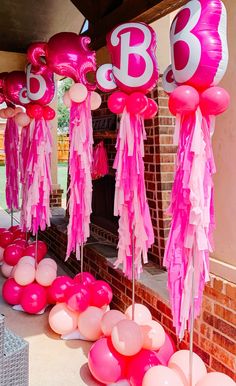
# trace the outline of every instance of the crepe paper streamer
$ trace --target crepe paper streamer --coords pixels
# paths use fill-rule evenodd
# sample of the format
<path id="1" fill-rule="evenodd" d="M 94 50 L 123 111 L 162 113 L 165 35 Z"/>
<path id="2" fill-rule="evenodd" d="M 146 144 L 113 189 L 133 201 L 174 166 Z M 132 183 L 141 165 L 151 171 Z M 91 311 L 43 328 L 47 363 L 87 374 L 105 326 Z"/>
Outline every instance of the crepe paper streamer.
<path id="1" fill-rule="evenodd" d="M 50 226 L 50 219 L 51 215 L 50 206 L 50 196 L 52 183 L 51 180 L 51 166 L 52 138 L 48 122 L 44 120 L 44 117 L 39 119 L 33 119 L 30 124 L 24 135 L 26 136 L 22 144 L 22 161 L 21 168 L 25 168 L 25 172 L 21 170 L 21 177 L 24 183 L 23 194 L 25 195 L 22 202 L 21 227 L 24 231 L 30 231 L 35 235 L 39 229 L 43 231 L 46 229 L 46 226 Z M 23 159 L 24 156 L 23 149 L 26 149 L 26 160 Z M 27 136 L 29 141 L 27 143 Z"/>
<path id="2" fill-rule="evenodd" d="M 6 124 L 4 142 L 5 153 L 6 173 L 6 200 L 7 206 L 9 210 L 15 210 L 19 208 L 19 163 L 18 159 L 19 153 L 19 138 L 18 129 L 14 118 L 8 118 Z"/>
<path id="3" fill-rule="evenodd" d="M 134 260 L 135 277 L 138 278 L 142 270 L 142 262 L 147 263 L 148 259 L 147 254 L 148 250 L 154 242 L 154 236 L 149 209 L 147 201 L 144 176 L 144 140 L 146 137 L 143 118 L 137 114 L 129 114 L 125 107 L 121 120 L 116 146 L 117 152 L 113 167 L 116 169 L 116 183 L 115 194 L 114 215 L 119 215 L 119 231 L 118 258 L 115 265 L 117 267 L 122 264 L 124 273 L 128 278 L 132 278 L 132 239 L 133 237 Z"/>
<path id="4" fill-rule="evenodd" d="M 92 121 L 90 103 L 90 92 L 84 102 L 78 104 L 73 102 L 72 103 L 70 111 L 70 145 L 69 168 L 70 183 L 69 188 L 69 213 L 68 236 L 66 259 L 67 260 L 72 252 L 76 252 L 76 258 L 80 260 L 80 246 L 86 242 L 90 234 L 90 216 L 92 211 L 91 207 L 92 195 L 92 181 L 91 177 L 92 155 L 93 138 L 92 131 Z"/>
<path id="5" fill-rule="evenodd" d="M 109 170 L 108 159 L 107 152 L 103 141 L 100 141 L 95 147 L 93 153 L 92 173 L 92 177 L 93 179 L 97 179 L 103 177 L 108 174 Z"/>
<path id="6" fill-rule="evenodd" d="M 205 283 L 209 280 L 209 254 L 213 247 L 213 230 L 215 225 L 213 199 L 213 182 L 212 177 L 215 172 L 215 166 L 211 142 L 211 133 L 214 129 L 211 117 L 204 117 L 199 109 L 194 113 L 181 116 L 179 144 L 177 155 L 175 180 L 173 186 L 170 206 L 168 212 L 172 217 L 172 223 L 165 251 L 164 264 L 168 270 L 168 284 L 174 322 L 178 336 L 182 339 L 191 315 L 192 292 L 194 294 L 194 318 L 198 317 L 201 310 L 202 297 Z M 194 281 L 191 279 L 194 273 Z"/>
<path id="7" fill-rule="evenodd" d="M 29 131 L 30 125 L 21 128 L 20 144 L 19 149 L 19 169 L 20 173 L 21 193 L 22 204 L 21 207 L 21 212 L 20 223 L 23 230 L 26 230 L 26 212 L 25 214 L 27 196 L 26 179 L 27 176 L 26 169 L 27 162 L 30 143 Z"/>

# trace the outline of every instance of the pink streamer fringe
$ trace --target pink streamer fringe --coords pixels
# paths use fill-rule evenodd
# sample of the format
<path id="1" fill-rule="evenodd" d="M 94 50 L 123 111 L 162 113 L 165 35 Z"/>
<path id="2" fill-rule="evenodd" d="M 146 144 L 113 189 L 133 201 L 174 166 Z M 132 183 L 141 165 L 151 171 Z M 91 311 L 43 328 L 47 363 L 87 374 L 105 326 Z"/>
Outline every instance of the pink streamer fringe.
<path id="1" fill-rule="evenodd" d="M 93 155 L 92 172 L 92 177 L 93 179 L 97 179 L 102 177 L 108 174 L 109 170 L 109 169 L 107 153 L 103 140 L 96 145 L 96 146 L 93 151 Z"/>
<path id="2" fill-rule="evenodd" d="M 123 263 L 123 273 L 130 278 L 132 277 L 132 237 L 133 239 L 135 276 L 137 279 L 142 271 L 142 262 L 147 263 L 148 259 L 147 254 L 148 248 L 154 243 L 154 237 L 149 208 L 147 202 L 144 175 L 144 164 L 143 160 L 144 154 L 144 140 L 146 136 L 143 119 L 137 115 L 130 115 L 125 109 L 122 115 L 116 146 L 117 152 L 113 167 L 116 169 L 116 184 L 115 195 L 114 214 L 120 216 L 119 223 L 118 259 L 115 265 L 117 267 Z"/>
<path id="3" fill-rule="evenodd" d="M 46 229 L 46 226 L 50 226 L 50 219 L 51 215 L 50 208 L 50 195 L 52 183 L 51 180 L 51 166 L 52 138 L 48 122 L 43 119 L 37 120 L 33 120 L 29 126 L 22 129 L 21 140 L 21 147 L 20 151 L 21 155 L 20 168 L 21 172 L 22 194 L 21 227 L 25 231 L 30 231 L 34 234 L 36 234 L 40 228 L 42 231 Z"/>
<path id="4" fill-rule="evenodd" d="M 80 246 L 86 242 L 90 234 L 90 217 L 91 213 L 92 185 L 91 175 L 92 155 L 93 137 L 91 112 L 90 103 L 90 94 L 84 102 L 77 104 L 72 102 L 70 113 L 70 148 L 69 169 L 70 181 L 69 190 L 70 194 L 69 205 L 68 243 L 67 245 L 66 259 L 67 261 L 72 251 L 76 252 L 76 258 L 80 259 Z"/>
<path id="5" fill-rule="evenodd" d="M 7 206 L 9 210 L 15 210 L 19 208 L 19 179 L 18 156 L 19 138 L 18 129 L 14 118 L 8 118 L 6 124 L 4 142 L 5 152 L 6 174 L 6 200 Z"/>
<path id="6" fill-rule="evenodd" d="M 168 285 L 170 294 L 174 324 L 178 335 L 181 340 L 191 316 L 192 290 L 194 294 L 194 317 L 196 318 L 200 313 L 203 292 L 205 283 L 209 280 L 209 254 L 212 250 L 213 244 L 214 215 L 213 198 L 213 185 L 212 176 L 215 172 L 215 167 L 211 143 L 211 123 L 210 119 L 202 116 L 199 108 L 195 114 L 182 116 L 180 123 L 178 117 L 177 124 L 181 126 L 177 157 L 175 178 L 172 193 L 171 202 L 168 213 L 172 215 L 172 224 L 165 252 L 164 263 L 168 270 Z"/>

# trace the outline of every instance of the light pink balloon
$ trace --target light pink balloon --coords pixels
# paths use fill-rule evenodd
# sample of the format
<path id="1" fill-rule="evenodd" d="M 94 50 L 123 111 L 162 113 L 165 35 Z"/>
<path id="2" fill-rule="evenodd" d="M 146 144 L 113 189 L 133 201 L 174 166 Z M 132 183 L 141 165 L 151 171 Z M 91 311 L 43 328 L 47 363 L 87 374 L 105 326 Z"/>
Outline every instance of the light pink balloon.
<path id="1" fill-rule="evenodd" d="M 180 377 L 184 386 L 189 386 L 189 359 L 190 351 L 188 350 L 182 350 L 175 352 L 170 359 L 168 365 L 168 367 L 174 370 Z M 207 370 L 205 365 L 202 359 L 195 353 L 193 353 L 193 385 L 194 385 L 202 378 L 207 374 Z"/>
<path id="2" fill-rule="evenodd" d="M 5 110 L 5 109 L 6 108 L 0 110 L 0 118 L 5 119 L 6 119 Z"/>
<path id="3" fill-rule="evenodd" d="M 71 107 L 71 99 L 69 93 L 69 91 L 66 91 L 63 96 L 63 102 L 66 107 L 69 108 Z"/>
<path id="4" fill-rule="evenodd" d="M 19 106 L 15 107 L 15 114 L 21 113 L 25 111 L 24 108 L 23 108 Z"/>
<path id="5" fill-rule="evenodd" d="M 99 108 L 102 102 L 102 99 L 99 93 L 92 91 L 91 94 L 91 102 L 90 100 L 91 106 L 91 110 L 95 110 Z"/>
<path id="6" fill-rule="evenodd" d="M 3 262 L 2 266 L 1 267 L 1 271 L 4 277 L 8 278 L 10 277 L 12 272 L 13 266 L 6 264 L 8 263 Z"/>
<path id="7" fill-rule="evenodd" d="M 14 278 L 16 282 L 20 285 L 25 286 L 34 282 L 35 278 L 35 269 L 31 264 L 27 263 L 17 265 L 14 274 Z"/>
<path id="8" fill-rule="evenodd" d="M 102 331 L 105 336 L 110 336 L 113 328 L 120 320 L 126 319 L 126 316 L 121 311 L 115 310 L 110 310 L 104 314 L 102 319 L 101 322 L 101 327 Z"/>
<path id="9" fill-rule="evenodd" d="M 56 272 L 57 270 L 57 263 L 51 258 L 45 258 L 43 259 L 39 262 L 38 267 L 45 266 L 43 265 L 48 265 L 54 269 Z"/>
<path id="10" fill-rule="evenodd" d="M 135 303 L 135 305 L 134 320 L 137 324 L 142 325 L 152 320 L 152 316 L 151 313 L 147 307 L 141 304 L 137 303 Z M 132 305 L 130 305 L 125 312 L 127 319 L 132 320 Z"/>
<path id="11" fill-rule="evenodd" d="M 173 370 L 161 365 L 151 367 L 145 374 L 143 379 L 142 386 L 183 386 L 183 384 L 181 380 L 177 374 Z"/>
<path id="12" fill-rule="evenodd" d="M 3 249 L 0 245 L 0 263 L 3 259 L 4 247 Z"/>
<path id="13" fill-rule="evenodd" d="M 78 322 L 78 328 L 81 334 L 87 339 L 91 341 L 94 341 L 98 339 L 102 336 L 101 323 L 102 318 L 104 313 L 100 308 L 92 306 L 90 306 L 83 312 L 79 315 Z"/>
<path id="14" fill-rule="evenodd" d="M 41 285 L 46 287 L 50 286 L 55 279 L 57 275 L 57 273 L 55 269 L 49 265 L 45 265 L 47 264 L 37 267 L 36 272 L 36 281 Z"/>
<path id="15" fill-rule="evenodd" d="M 133 321 L 129 320 L 121 320 L 113 327 L 111 335 L 112 342 L 115 349 L 121 354 L 127 356 L 132 356 L 138 353 L 142 348 L 143 342 L 143 338 L 141 329 L 139 325 Z"/>
<path id="16" fill-rule="evenodd" d="M 81 83 L 76 83 L 72 85 L 69 91 L 69 95 L 71 100 L 76 103 L 80 103 L 84 101 L 87 97 L 88 93 L 86 86 Z"/>
<path id="17" fill-rule="evenodd" d="M 34 268 L 35 266 L 35 258 L 31 256 L 24 256 L 18 261 L 17 265 L 18 267 L 18 265 L 27 263 L 33 266 Z"/>
<path id="18" fill-rule="evenodd" d="M 49 324 L 52 330 L 58 334 L 62 335 L 65 334 L 69 333 L 73 331 L 77 328 L 78 318 L 78 314 L 68 309 L 65 303 L 58 303 L 58 304 L 54 306 L 51 310 L 49 314 Z"/>
<path id="19" fill-rule="evenodd" d="M 15 111 L 14 108 L 10 107 L 7 107 L 5 110 L 5 116 L 6 118 L 10 118 L 14 116 L 15 115 Z"/>
<path id="20" fill-rule="evenodd" d="M 25 126 L 29 125 L 30 121 L 30 117 L 25 113 L 24 112 L 20 112 L 16 114 L 15 119 L 16 124 L 21 127 L 25 127 Z"/>
<path id="21" fill-rule="evenodd" d="M 236 385 L 232 378 L 231 378 L 225 374 L 218 372 L 211 372 L 206 375 L 198 382 L 197 382 L 196 386 L 234 386 Z"/>
<path id="22" fill-rule="evenodd" d="M 151 350 L 157 350 L 161 348 L 164 345 L 165 341 L 165 333 L 164 329 L 161 325 L 161 324 L 153 320 L 150 321 L 145 323 L 145 325 L 141 325 L 141 329 L 143 334 L 143 348 Z"/>

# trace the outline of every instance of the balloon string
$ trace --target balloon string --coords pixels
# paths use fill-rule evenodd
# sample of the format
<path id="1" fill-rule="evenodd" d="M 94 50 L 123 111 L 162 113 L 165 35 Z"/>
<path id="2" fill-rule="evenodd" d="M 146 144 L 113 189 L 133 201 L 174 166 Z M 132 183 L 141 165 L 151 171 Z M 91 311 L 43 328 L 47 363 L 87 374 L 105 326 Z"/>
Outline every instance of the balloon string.
<path id="1" fill-rule="evenodd" d="M 38 232 L 36 232 L 36 237 L 35 252 L 35 268 L 37 268 L 38 254 Z"/>
<path id="2" fill-rule="evenodd" d="M 13 208 L 11 208 L 11 226 L 13 226 Z"/>
<path id="3" fill-rule="evenodd" d="M 190 330 L 190 344 L 189 363 L 189 386 L 194 386 L 193 383 L 193 348 L 194 328 L 194 302 L 195 288 L 194 284 L 195 270 L 195 248 L 193 248 L 192 265 L 192 285 L 191 304 L 191 311 Z"/>
<path id="4" fill-rule="evenodd" d="M 134 253 L 134 228 L 132 228 L 132 239 L 131 243 L 132 247 L 132 320 L 134 320 L 135 310 L 135 274 Z"/>

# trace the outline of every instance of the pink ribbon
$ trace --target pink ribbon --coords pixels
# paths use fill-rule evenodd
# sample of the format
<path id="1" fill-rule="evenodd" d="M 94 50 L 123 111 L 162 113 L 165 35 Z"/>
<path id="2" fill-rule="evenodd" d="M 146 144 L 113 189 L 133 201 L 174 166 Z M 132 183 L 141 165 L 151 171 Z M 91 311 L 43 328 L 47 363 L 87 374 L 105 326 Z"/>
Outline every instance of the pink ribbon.
<path id="1" fill-rule="evenodd" d="M 123 265 L 123 273 L 131 279 L 132 273 L 132 238 L 133 236 L 134 261 L 135 275 L 137 279 L 142 271 L 142 262 L 147 263 L 148 259 L 147 255 L 148 249 L 154 242 L 154 236 L 149 209 L 147 201 L 144 174 L 144 140 L 146 137 L 143 118 L 137 115 L 130 115 L 125 109 L 122 115 L 116 146 L 117 152 L 113 167 L 116 169 L 116 180 L 115 197 L 114 214 L 120 216 L 119 223 L 119 231 L 118 258 L 115 266 Z"/>
<path id="2" fill-rule="evenodd" d="M 70 113 L 70 146 L 69 169 L 70 180 L 69 191 L 70 192 L 69 207 L 68 241 L 67 245 L 66 260 L 68 259 L 72 251 L 76 252 L 76 258 L 80 259 L 80 246 L 86 242 L 90 234 L 90 217 L 91 213 L 92 189 L 91 169 L 92 161 L 92 154 L 93 138 L 92 123 L 90 103 L 90 96 L 89 94 L 85 101 L 79 104 L 72 102 Z"/>
<path id="3" fill-rule="evenodd" d="M 19 144 L 19 138 L 18 129 L 14 118 L 8 118 L 6 124 L 4 140 L 5 155 L 6 173 L 6 200 L 7 206 L 9 210 L 14 210 L 19 208 L 19 170 L 18 166 L 19 166 L 18 158 L 19 154 L 18 150 Z"/>

